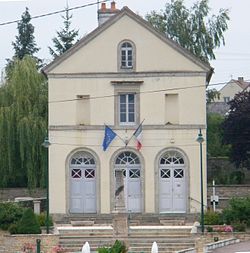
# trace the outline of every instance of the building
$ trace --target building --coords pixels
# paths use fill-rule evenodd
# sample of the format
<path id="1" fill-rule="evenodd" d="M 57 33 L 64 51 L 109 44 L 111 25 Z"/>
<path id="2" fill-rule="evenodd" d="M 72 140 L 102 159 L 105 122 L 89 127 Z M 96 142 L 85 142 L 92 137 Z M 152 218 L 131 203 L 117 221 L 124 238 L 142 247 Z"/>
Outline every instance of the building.
<path id="1" fill-rule="evenodd" d="M 219 99 L 215 99 L 215 102 L 224 102 L 226 103 L 233 99 L 236 94 L 241 92 L 249 88 L 250 86 L 250 82 L 246 81 L 245 81 L 243 77 L 238 77 L 238 80 L 232 79 L 223 87 L 219 90 L 220 94 L 220 98 Z"/>
<path id="2" fill-rule="evenodd" d="M 211 68 L 174 42 L 158 32 L 146 21 L 126 7 L 117 11 L 114 1 L 109 9 L 104 2 L 99 12 L 100 25 L 64 54 L 44 68 L 49 84 L 49 139 L 52 144 L 49 149 L 49 166 L 50 212 L 56 215 L 93 214 L 111 214 L 117 207 L 116 193 L 118 172 L 122 171 L 123 176 L 126 213 L 191 213 L 200 212 L 201 199 L 200 150 L 196 140 L 200 128 L 205 139 L 206 133 L 206 85 L 211 76 Z M 117 135 L 104 152 L 102 146 L 104 135 L 104 124 L 108 125 Z M 139 151 L 136 147 L 137 140 L 133 134 L 142 121 L 142 146 Z M 206 155 L 204 151 L 202 158 L 204 168 L 204 203 L 206 203 Z M 206 151 L 206 140 L 202 145 Z M 107 12 L 113 17 L 107 18 Z"/>

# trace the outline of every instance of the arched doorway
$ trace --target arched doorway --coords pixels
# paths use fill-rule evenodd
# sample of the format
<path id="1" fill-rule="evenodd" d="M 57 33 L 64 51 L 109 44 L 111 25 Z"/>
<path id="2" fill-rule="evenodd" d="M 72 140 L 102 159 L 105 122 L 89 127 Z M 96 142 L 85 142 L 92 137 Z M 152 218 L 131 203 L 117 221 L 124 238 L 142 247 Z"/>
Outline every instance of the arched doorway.
<path id="1" fill-rule="evenodd" d="M 116 182 L 116 171 L 121 169 L 123 173 L 124 187 L 125 209 L 126 207 L 127 212 L 141 212 L 142 210 L 142 197 L 141 174 L 141 165 L 140 161 L 138 157 L 134 152 L 130 151 L 126 151 L 119 154 L 118 155 L 115 160 L 115 168 L 114 173 L 115 181 L 113 182 Z"/>
<path id="2" fill-rule="evenodd" d="M 187 175 L 186 174 L 184 158 L 180 152 L 176 151 L 167 151 L 160 157 L 159 162 L 159 213 L 166 213 L 168 212 L 173 213 L 182 213 L 186 212 L 186 201 L 187 197 L 186 182 Z"/>
<path id="3" fill-rule="evenodd" d="M 83 151 L 79 151 L 74 154 L 70 160 L 70 213 L 96 213 L 96 201 L 97 203 L 96 196 L 96 162 L 93 156 L 88 152 Z"/>

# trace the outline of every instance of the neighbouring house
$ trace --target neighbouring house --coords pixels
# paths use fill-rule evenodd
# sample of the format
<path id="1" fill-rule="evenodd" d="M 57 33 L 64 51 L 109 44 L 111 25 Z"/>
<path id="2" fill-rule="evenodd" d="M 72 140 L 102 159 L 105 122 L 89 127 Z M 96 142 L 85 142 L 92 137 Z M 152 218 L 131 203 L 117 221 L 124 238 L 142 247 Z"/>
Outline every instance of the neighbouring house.
<path id="1" fill-rule="evenodd" d="M 70 49 L 43 69 L 48 79 L 49 91 L 49 140 L 51 144 L 49 151 L 49 186 L 50 212 L 55 215 L 94 214 L 111 214 L 117 207 L 117 196 L 118 174 L 122 174 L 125 210 L 129 213 L 157 214 L 166 213 L 193 213 L 200 212 L 201 191 L 200 144 L 196 141 L 200 128 L 205 139 L 206 135 L 206 85 L 209 81 L 212 73 L 211 67 L 154 29 L 149 23 L 126 7 L 118 11 L 113 1 L 109 9 L 104 2 L 99 11 L 99 27 L 78 42 Z M 206 203 L 206 141 L 204 139 L 202 158 L 203 167 L 204 203 Z M 107 151 L 103 151 L 103 142 L 106 128 L 106 135 L 104 145 Z M 114 134 L 118 134 L 112 141 Z"/>
<path id="2" fill-rule="evenodd" d="M 220 98 L 219 99 L 215 99 L 215 102 L 226 102 L 226 103 L 233 99 L 236 94 L 241 92 L 245 90 L 250 87 L 250 83 L 249 81 L 245 81 L 243 77 L 238 77 L 238 80 L 232 79 L 223 87 L 219 90 L 220 94 Z"/>
<path id="3" fill-rule="evenodd" d="M 220 96 L 219 98 L 215 98 L 215 100 L 209 104 L 208 103 L 207 111 L 210 113 L 217 113 L 223 115 L 227 114 L 230 108 L 228 102 L 233 99 L 236 94 L 246 90 L 250 90 L 250 82 L 246 81 L 245 81 L 243 77 L 238 77 L 238 80 L 232 79 L 224 86 L 219 90 Z"/>

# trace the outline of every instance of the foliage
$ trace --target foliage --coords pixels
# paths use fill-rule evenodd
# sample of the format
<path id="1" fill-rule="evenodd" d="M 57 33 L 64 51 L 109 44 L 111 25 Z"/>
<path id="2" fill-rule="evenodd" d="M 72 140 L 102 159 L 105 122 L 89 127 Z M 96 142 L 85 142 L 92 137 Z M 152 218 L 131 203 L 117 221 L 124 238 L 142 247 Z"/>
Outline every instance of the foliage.
<path id="1" fill-rule="evenodd" d="M 19 223 L 18 224 L 18 233 L 21 234 L 40 234 L 41 232 L 41 230 L 37 219 L 32 209 L 29 208 L 25 210 L 21 219 Z"/>
<path id="2" fill-rule="evenodd" d="M 15 223 L 14 223 L 10 225 L 8 229 L 9 233 L 12 234 L 18 234 L 18 225 Z"/>
<path id="3" fill-rule="evenodd" d="M 207 115 L 207 138 L 208 152 L 209 156 L 214 157 L 221 157 L 228 156 L 230 151 L 230 145 L 227 145 L 223 144 L 223 134 L 222 125 L 224 121 L 224 117 L 218 114 L 213 114 L 211 113 Z"/>
<path id="4" fill-rule="evenodd" d="M 117 239 L 112 247 L 105 247 L 99 248 L 97 249 L 98 253 L 126 253 L 127 251 L 127 249 L 124 243 L 118 240 Z"/>
<path id="5" fill-rule="evenodd" d="M 30 23 L 31 19 L 31 17 L 28 9 L 26 6 L 26 9 L 22 15 L 21 19 L 22 20 L 18 22 L 18 28 L 17 26 L 18 31 L 18 35 L 16 37 L 16 41 L 12 43 L 15 52 L 14 56 L 18 59 L 23 59 L 25 55 L 29 55 L 31 56 L 40 50 L 37 47 L 35 42 L 34 33 L 34 26 Z"/>
<path id="6" fill-rule="evenodd" d="M 207 225 L 217 225 L 222 224 L 221 221 L 221 217 L 220 213 L 212 211 L 208 211 L 204 213 L 204 224 Z"/>
<path id="7" fill-rule="evenodd" d="M 39 224 L 41 225 L 39 226 L 46 226 L 46 216 L 47 218 L 46 213 L 42 213 L 38 215 L 37 214 L 37 219 Z M 52 216 L 49 216 L 49 226 L 53 226 L 53 221 Z"/>
<path id="8" fill-rule="evenodd" d="M 233 222 L 232 225 L 234 229 L 235 232 L 245 232 L 247 227 L 245 223 L 237 222 Z"/>
<path id="9" fill-rule="evenodd" d="M 4 203 L 0 203 L 0 228 L 4 230 L 8 230 L 11 225 L 17 223 L 21 218 L 23 214 L 23 208 L 22 208 L 15 203 L 10 202 L 6 202 Z"/>
<path id="10" fill-rule="evenodd" d="M 207 102 L 208 104 L 212 102 L 214 102 L 215 99 L 219 99 L 220 97 L 220 92 L 218 90 L 214 89 L 207 89 L 206 94 L 207 98 Z"/>
<path id="11" fill-rule="evenodd" d="M 28 187 L 30 188 L 41 187 L 45 185 L 45 172 L 46 164 L 45 160 L 46 150 L 41 146 L 47 131 L 47 82 L 42 74 L 37 71 L 35 59 L 26 55 L 22 60 L 15 60 L 12 71 L 10 71 L 8 80 L 0 88 L 0 144 L 0 175 L 0 187 Z"/>
<path id="12" fill-rule="evenodd" d="M 250 170 L 250 143 L 249 139 L 250 133 L 250 91 L 244 91 L 235 95 L 234 99 L 229 102 L 230 107 L 230 111 L 224 122 L 222 126 L 223 128 L 223 139 L 224 143 L 231 145 L 230 160 L 238 167 L 244 167 Z"/>
<path id="13" fill-rule="evenodd" d="M 214 226 L 212 227 L 212 231 L 209 232 L 233 232 L 233 230 L 234 230 L 232 226 L 228 225 L 222 225 L 220 226 Z"/>
<path id="14" fill-rule="evenodd" d="M 153 11 L 149 14 L 147 14 L 146 18 L 155 28 L 164 33 L 170 38 L 177 42 L 177 43 L 191 52 L 202 60 L 208 62 L 209 59 L 215 59 L 214 49 L 220 47 L 221 43 L 225 44 L 223 33 L 228 29 L 227 22 L 229 18 L 227 9 L 220 9 L 219 14 L 209 17 L 210 11 L 208 4 L 210 0 L 202 0 L 195 3 L 189 10 L 184 4 L 184 0 L 171 0 L 171 3 L 166 3 L 165 10 L 160 12 Z"/>
<path id="15" fill-rule="evenodd" d="M 229 224 L 245 224 L 248 226 L 250 226 L 250 198 L 234 198 L 229 201 L 229 207 L 224 209 L 223 210 L 222 215 L 222 219 L 224 223 Z"/>
<path id="16" fill-rule="evenodd" d="M 35 55 L 39 50 L 39 49 L 36 44 L 34 34 L 34 26 L 30 23 L 31 19 L 31 16 L 27 7 L 26 8 L 24 12 L 21 17 L 21 20 L 19 21 L 17 26 L 18 34 L 15 38 L 15 42 L 12 42 L 13 47 L 14 51 L 14 55 L 12 59 L 7 59 L 7 65 L 5 69 L 7 76 L 7 80 L 9 76 L 9 74 L 14 66 L 14 61 L 20 59 L 18 60 L 22 60 L 25 56 L 30 56 L 34 58 L 37 64 L 37 65 L 41 65 L 42 61 L 42 60 L 36 57 Z"/>
<path id="17" fill-rule="evenodd" d="M 53 253 L 63 253 L 67 251 L 62 247 L 63 246 L 58 245 L 56 246 L 54 246 L 52 250 Z"/>
<path id="18" fill-rule="evenodd" d="M 22 248 L 22 253 L 31 253 L 35 252 L 35 246 L 33 244 L 29 243 L 25 243 L 23 247 Z"/>
<path id="19" fill-rule="evenodd" d="M 60 31 L 58 32 L 57 30 L 57 37 L 54 37 L 52 40 L 54 44 L 55 49 L 51 49 L 53 48 L 49 47 L 50 54 L 55 58 L 59 56 L 73 46 L 78 35 L 78 31 L 70 29 L 71 21 L 73 15 L 70 15 L 68 5 L 65 9 L 65 16 L 61 16 L 64 20 L 64 28 Z"/>

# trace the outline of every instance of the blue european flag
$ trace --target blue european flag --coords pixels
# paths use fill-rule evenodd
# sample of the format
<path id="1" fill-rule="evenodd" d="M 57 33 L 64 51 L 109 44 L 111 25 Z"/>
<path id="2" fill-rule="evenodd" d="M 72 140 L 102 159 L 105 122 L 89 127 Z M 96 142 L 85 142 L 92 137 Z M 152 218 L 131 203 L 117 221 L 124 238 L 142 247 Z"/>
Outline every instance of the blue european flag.
<path id="1" fill-rule="evenodd" d="M 117 134 L 109 127 L 105 125 L 105 134 L 102 146 L 103 146 L 103 150 L 106 151 L 106 149 L 107 149 L 109 145 L 116 136 Z"/>

